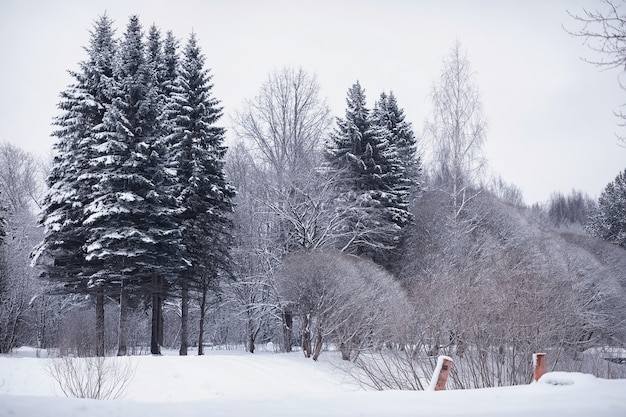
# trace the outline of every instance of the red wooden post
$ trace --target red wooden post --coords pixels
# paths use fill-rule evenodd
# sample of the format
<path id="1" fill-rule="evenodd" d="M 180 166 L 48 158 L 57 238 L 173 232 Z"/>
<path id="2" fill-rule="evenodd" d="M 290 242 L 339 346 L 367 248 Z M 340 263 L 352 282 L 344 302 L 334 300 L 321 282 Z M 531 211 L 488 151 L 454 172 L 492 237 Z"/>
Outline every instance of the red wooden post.
<path id="1" fill-rule="evenodd" d="M 446 384 L 453 361 L 450 357 L 444 356 L 439 356 L 435 370 L 433 374 L 429 388 L 429 390 L 439 391 L 445 389 Z"/>
<path id="2" fill-rule="evenodd" d="M 547 372 L 546 355 L 545 353 L 534 353 L 533 356 L 534 378 L 534 381 L 537 381 Z"/>

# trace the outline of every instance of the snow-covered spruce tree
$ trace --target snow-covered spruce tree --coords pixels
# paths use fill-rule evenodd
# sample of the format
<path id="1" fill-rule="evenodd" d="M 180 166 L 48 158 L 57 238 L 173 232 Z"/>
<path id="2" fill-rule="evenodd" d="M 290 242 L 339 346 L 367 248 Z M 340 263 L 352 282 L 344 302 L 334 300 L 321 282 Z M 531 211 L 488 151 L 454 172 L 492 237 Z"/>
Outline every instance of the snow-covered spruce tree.
<path id="1" fill-rule="evenodd" d="M 412 219 L 403 200 L 406 189 L 404 185 L 404 173 L 391 132 L 385 127 L 375 124 L 366 105 L 365 93 L 358 81 L 348 91 L 345 118 L 338 118 L 336 127 L 327 144 L 327 158 L 330 175 L 337 179 L 338 209 L 344 213 L 342 250 L 350 252 L 373 259 L 377 263 L 384 265 L 388 255 L 399 244 L 401 228 Z"/>
<path id="2" fill-rule="evenodd" d="M 178 64 L 177 41 L 170 30 L 162 42 L 160 29 L 154 23 L 149 30 L 146 42 L 146 63 L 151 74 L 151 79 L 156 87 L 156 94 L 157 108 L 165 110 L 170 98 L 178 72 Z M 153 275 L 150 289 L 152 313 L 151 322 L 151 354 L 161 354 L 161 347 L 164 343 L 164 324 L 163 305 L 170 289 L 163 275 Z M 165 111 L 160 111 L 157 120 L 155 135 L 160 138 L 165 138 L 171 131 L 171 123 L 168 119 Z M 164 150 L 166 173 L 171 167 L 167 150 Z M 163 182 L 173 185 L 177 180 L 170 174 L 170 181 Z"/>
<path id="3" fill-rule="evenodd" d="M 184 49 L 179 75 L 167 111 L 168 118 L 172 121 L 172 132 L 168 138 L 178 178 L 175 194 L 182 209 L 178 222 L 184 246 L 182 256 L 186 265 L 179 282 L 182 299 L 181 345 L 179 354 L 186 355 L 188 348 L 188 314 L 189 290 L 197 290 L 201 296 L 201 314 L 199 334 L 198 354 L 202 354 L 204 316 L 206 309 L 207 292 L 215 285 L 220 274 L 228 274 L 231 268 L 229 254 L 231 244 L 232 226 L 229 214 L 232 210 L 231 199 L 235 196 L 234 188 L 227 183 L 224 173 L 224 158 L 226 149 L 223 144 L 225 130 L 215 125 L 222 115 L 222 110 L 217 99 L 212 94 L 211 75 L 204 67 L 205 59 L 192 32 Z"/>
<path id="4" fill-rule="evenodd" d="M 374 105 L 372 113 L 372 120 L 373 124 L 390 132 L 390 141 L 396 148 L 398 164 L 393 168 L 393 173 L 389 178 L 396 195 L 395 205 L 399 211 L 397 215 L 400 220 L 397 224 L 405 231 L 406 219 L 406 214 L 409 210 L 409 203 L 420 193 L 421 187 L 422 162 L 417 153 L 417 141 L 410 123 L 406 121 L 403 109 L 399 108 L 395 96 L 391 91 L 388 96 L 384 91 Z M 389 258 L 388 265 L 396 265 L 396 258 L 393 256 Z M 398 255 L 400 251 L 395 251 L 393 255 Z M 402 245 L 404 245 L 404 232 L 403 234 Z"/>
<path id="5" fill-rule="evenodd" d="M 93 188 L 89 204 L 85 208 L 86 218 L 82 224 L 88 228 L 85 258 L 91 268 L 91 278 L 95 281 L 103 281 L 120 299 L 120 314 L 118 355 L 126 355 L 126 322 L 129 302 L 139 296 L 152 295 L 152 280 L 155 275 L 172 280 L 180 266 L 177 261 L 180 242 L 175 216 L 177 211 L 176 201 L 170 194 L 171 185 L 165 167 L 165 148 L 158 116 L 162 112 L 154 65 L 146 56 L 139 19 L 132 15 L 120 45 L 114 73 L 116 80 L 112 104 L 108 107 L 96 136 L 100 143 L 93 148 L 98 152 L 89 160 L 91 172 L 98 178 Z"/>
<path id="6" fill-rule="evenodd" d="M 65 293 L 93 294 L 96 304 L 96 355 L 104 355 L 104 280 L 91 278 L 91 266 L 84 263 L 87 230 L 84 224 L 84 208 L 91 198 L 91 189 L 96 178 L 88 174 L 92 171 L 89 162 L 93 157 L 94 132 L 102 123 L 106 108 L 111 104 L 111 89 L 113 85 L 113 63 L 115 52 L 114 32 L 111 19 L 105 15 L 95 22 L 86 52 L 89 57 L 79 64 L 79 71 L 69 72 L 75 81 L 61 95 L 59 106 L 63 113 L 53 121 L 58 128 L 52 135 L 58 138 L 54 146 L 55 155 L 47 182 L 49 189 L 43 200 L 40 224 L 44 226 L 44 239 L 34 252 L 34 261 L 41 270 L 43 277 L 58 285 L 58 291 Z"/>
<path id="7" fill-rule="evenodd" d="M 392 91 L 388 95 L 383 92 L 374 106 L 372 113 L 372 117 L 373 123 L 379 126 L 387 128 L 391 134 L 391 141 L 395 144 L 398 156 L 401 166 L 404 170 L 404 176 L 399 179 L 399 187 L 401 191 L 406 186 L 406 192 L 402 196 L 408 205 L 411 196 L 407 193 L 418 193 L 421 187 L 420 179 L 422 171 L 422 161 L 417 149 L 417 140 L 410 122 L 405 121 L 404 110 L 398 107 L 397 101 Z"/>
<path id="8" fill-rule="evenodd" d="M 626 169 L 618 174 L 614 181 L 610 182 L 602 192 L 598 200 L 598 207 L 596 213 L 592 215 L 589 222 L 588 229 L 592 235 L 599 237 L 626 249 Z"/>

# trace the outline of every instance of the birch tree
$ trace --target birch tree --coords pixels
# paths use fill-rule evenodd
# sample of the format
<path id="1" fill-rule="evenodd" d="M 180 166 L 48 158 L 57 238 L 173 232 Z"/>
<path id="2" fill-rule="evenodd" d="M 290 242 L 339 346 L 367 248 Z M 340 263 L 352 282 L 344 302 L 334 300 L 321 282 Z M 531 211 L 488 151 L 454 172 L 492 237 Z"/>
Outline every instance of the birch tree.
<path id="1" fill-rule="evenodd" d="M 486 125 L 479 93 L 470 64 L 466 54 L 457 41 L 444 60 L 441 74 L 432 91 L 433 112 L 432 119 L 426 127 L 432 141 L 432 178 L 435 184 L 450 193 L 453 203 L 452 218 L 456 220 L 472 196 L 471 188 L 477 184 L 485 168 L 486 161 L 483 155 L 483 147 L 485 139 Z"/>

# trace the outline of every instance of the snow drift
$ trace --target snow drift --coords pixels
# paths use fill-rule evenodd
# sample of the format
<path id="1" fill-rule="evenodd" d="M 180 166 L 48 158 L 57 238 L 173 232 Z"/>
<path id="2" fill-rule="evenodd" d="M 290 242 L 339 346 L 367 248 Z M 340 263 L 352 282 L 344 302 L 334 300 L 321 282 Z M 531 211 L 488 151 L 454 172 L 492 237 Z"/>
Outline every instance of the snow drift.
<path id="1" fill-rule="evenodd" d="M 365 391 L 352 383 L 327 361 L 313 362 L 297 354 L 247 354 L 242 352 L 212 351 L 206 356 L 143 356 L 131 358 L 136 366 L 136 373 L 123 399 L 104 401 L 64 398 L 51 375 L 46 373 L 47 358 L 37 358 L 32 350 L 20 349 L 12 356 L 0 357 L 0 416 L 33 416 L 94 417 L 135 416 L 148 415 L 155 417 L 176 415 L 190 417 L 255 415 L 276 417 L 285 416 L 495 416 L 626 416 L 626 380 L 603 380 L 586 374 L 554 372 L 545 375 L 536 383 L 516 387 L 430 392 L 404 391 Z"/>

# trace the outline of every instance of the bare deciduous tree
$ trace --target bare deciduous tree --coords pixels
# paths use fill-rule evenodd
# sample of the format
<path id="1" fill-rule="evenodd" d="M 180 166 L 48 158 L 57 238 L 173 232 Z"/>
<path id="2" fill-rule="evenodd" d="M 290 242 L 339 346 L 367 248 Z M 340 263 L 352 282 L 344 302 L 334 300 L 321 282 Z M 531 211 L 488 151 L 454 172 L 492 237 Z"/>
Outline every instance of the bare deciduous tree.
<path id="1" fill-rule="evenodd" d="M 279 183 L 312 168 L 312 155 L 318 152 L 319 145 L 331 123 L 330 112 L 326 103 L 319 95 L 319 87 L 315 76 L 311 76 L 303 69 L 284 68 L 271 74 L 262 86 L 258 96 L 245 102 L 244 109 L 235 115 L 235 131 L 239 137 L 250 140 L 254 144 L 253 151 L 254 157 L 261 161 L 264 167 L 272 171 Z"/>
<path id="2" fill-rule="evenodd" d="M 36 220 L 32 210 L 36 205 L 42 182 L 37 176 L 39 172 L 35 158 L 30 154 L 9 143 L 2 143 L 0 147 L 0 204 L 5 220 L 4 226 L 6 237 L 0 249 L 0 352 L 6 353 L 18 344 L 28 342 L 25 332 L 27 325 L 27 317 L 31 301 L 43 291 L 43 285 L 37 281 L 35 272 L 30 266 L 29 253 L 41 237 L 41 231 L 36 228 Z"/>
<path id="3" fill-rule="evenodd" d="M 439 191 L 427 191 L 415 209 L 416 229 L 420 231 L 409 245 L 400 278 L 413 298 L 417 317 L 415 322 L 421 330 L 416 332 L 412 345 L 417 347 L 417 363 L 412 363 L 405 356 L 401 368 L 406 371 L 428 359 L 428 355 L 446 354 L 456 359 L 451 376 L 453 386 L 465 388 L 529 383 L 531 372 L 530 358 L 538 349 L 548 351 L 561 370 L 566 366 L 561 359 L 581 357 L 588 349 L 607 345 L 620 346 L 623 342 L 622 323 L 624 319 L 623 289 L 618 283 L 625 276 L 617 259 L 605 263 L 601 258 L 610 252 L 609 248 L 595 248 L 599 243 L 579 232 L 556 230 L 534 222 L 523 208 L 515 207 L 486 192 L 476 196 L 467 204 L 465 216 L 476 222 L 469 233 L 456 234 L 449 228 L 445 209 L 452 204 L 447 195 Z M 416 366 L 417 375 L 402 383 L 409 386 L 422 377 L 424 368 Z"/>
<path id="4" fill-rule="evenodd" d="M 582 25 L 580 29 L 573 30 L 565 29 L 570 34 L 583 39 L 585 44 L 593 51 L 599 54 L 599 58 L 583 58 L 588 62 L 599 67 L 610 68 L 616 68 L 626 72 L 626 14 L 622 8 L 623 2 L 615 0 L 603 0 L 603 10 L 597 9 L 588 9 L 584 8 L 580 14 L 568 11 L 571 17 L 578 23 Z M 617 110 L 616 115 L 620 120 L 620 127 L 626 127 L 626 114 Z M 626 146 L 626 137 L 619 135 L 621 142 Z M 624 85 L 620 82 L 620 88 L 626 89 Z"/>
<path id="5" fill-rule="evenodd" d="M 0 144 L 0 192 L 5 203 L 9 206 L 8 210 L 14 212 L 23 210 L 27 210 L 32 207 L 37 207 L 40 199 L 43 186 L 42 178 L 38 178 L 40 164 L 36 160 L 33 155 L 7 142 Z"/>
<path id="6" fill-rule="evenodd" d="M 522 190 L 514 184 L 507 183 L 502 177 L 498 176 L 493 178 L 492 178 L 488 186 L 489 190 L 500 199 L 518 207 L 524 207 L 524 199 Z"/>
<path id="7" fill-rule="evenodd" d="M 262 333 L 267 331 L 270 326 L 281 321 L 281 306 L 273 284 L 273 280 L 267 278 L 269 274 L 261 274 L 256 276 L 248 276 L 230 284 L 227 290 L 227 295 L 230 299 L 229 301 L 234 302 L 243 307 L 239 309 L 237 315 L 243 323 L 246 333 L 246 349 L 251 353 L 255 352 L 259 336 L 267 336 Z"/>
<path id="8" fill-rule="evenodd" d="M 582 28 L 573 31 L 567 30 L 570 34 L 583 38 L 586 45 L 592 50 L 599 53 L 601 57 L 597 59 L 591 58 L 585 60 L 595 65 L 626 70 L 626 16 L 621 9 L 622 2 L 614 0 L 602 0 L 604 10 L 595 9 L 594 10 L 583 8 L 581 15 L 567 11 L 573 19 L 582 25 Z"/>
<path id="9" fill-rule="evenodd" d="M 267 298 L 266 290 L 274 285 L 272 271 L 284 254 L 296 248 L 314 246 L 327 239 L 323 232 L 320 217 L 327 208 L 326 201 L 320 200 L 326 187 L 317 185 L 315 170 L 320 157 L 320 144 L 331 122 L 329 108 L 319 94 L 319 87 L 315 78 L 302 69 L 285 68 L 270 74 L 255 98 L 245 102 L 243 108 L 234 118 L 234 130 L 242 143 L 234 147 L 229 156 L 228 170 L 238 193 L 236 200 L 235 217 L 240 220 L 235 253 L 241 252 L 253 257 L 256 262 L 240 262 L 238 274 L 246 294 L 242 314 L 252 319 L 247 326 L 247 340 L 250 349 L 262 317 L 268 318 L 265 300 L 262 307 L 257 303 Z M 292 317 L 289 307 L 274 295 L 275 315 L 282 317 L 284 334 L 283 349 L 289 351 L 291 347 Z M 262 292 L 256 295 L 248 292 L 255 289 Z"/>
<path id="10" fill-rule="evenodd" d="M 235 225 L 235 240 L 232 253 L 235 265 L 236 282 L 231 283 L 226 290 L 226 297 L 229 305 L 243 324 L 245 343 L 249 351 L 254 351 L 258 339 L 262 337 L 270 322 L 278 316 L 287 316 L 283 323 L 284 331 L 283 351 L 291 351 L 289 316 L 274 290 L 273 271 L 285 250 L 285 242 L 281 241 L 281 228 L 274 213 L 267 206 L 270 197 L 272 186 L 268 185 L 267 174 L 256 166 L 249 150 L 241 142 L 233 146 L 227 156 L 227 169 L 231 183 L 237 188 L 238 192 L 235 201 L 234 221 Z"/>
<path id="11" fill-rule="evenodd" d="M 37 296 L 43 294 L 44 286 L 36 277 L 36 273 L 30 266 L 29 254 L 33 247 L 41 237 L 41 230 L 36 227 L 36 220 L 29 210 L 16 213 L 10 213 L 7 220 L 7 241 L 0 248 L 0 353 L 6 353 L 21 343 L 27 343 L 32 341 L 26 331 L 34 331 L 33 327 L 28 324 L 30 304 Z"/>
<path id="12" fill-rule="evenodd" d="M 486 122 L 483 115 L 479 92 L 473 78 L 473 74 L 466 54 L 458 41 L 452 48 L 448 56 L 443 62 L 443 67 L 439 81 L 434 85 L 432 94 L 433 106 L 433 119 L 427 124 L 426 129 L 432 140 L 432 170 L 433 180 L 449 192 L 453 200 L 453 219 L 457 218 L 471 197 L 469 190 L 481 176 L 486 164 L 483 154 L 483 146 L 485 138 Z"/>

